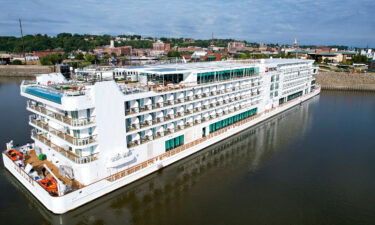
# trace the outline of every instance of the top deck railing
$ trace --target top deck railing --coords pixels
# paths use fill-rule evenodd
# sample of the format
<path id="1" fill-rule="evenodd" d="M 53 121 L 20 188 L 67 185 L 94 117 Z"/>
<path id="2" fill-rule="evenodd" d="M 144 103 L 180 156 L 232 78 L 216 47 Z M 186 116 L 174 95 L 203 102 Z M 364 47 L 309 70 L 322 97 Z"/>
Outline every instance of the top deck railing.
<path id="1" fill-rule="evenodd" d="M 86 85 L 88 84 L 70 82 L 66 83 L 51 84 L 45 85 L 37 83 L 35 80 L 24 80 L 21 85 L 21 89 L 23 92 L 29 87 L 36 87 L 44 89 L 53 92 L 59 93 L 66 96 L 81 96 L 86 94 Z"/>

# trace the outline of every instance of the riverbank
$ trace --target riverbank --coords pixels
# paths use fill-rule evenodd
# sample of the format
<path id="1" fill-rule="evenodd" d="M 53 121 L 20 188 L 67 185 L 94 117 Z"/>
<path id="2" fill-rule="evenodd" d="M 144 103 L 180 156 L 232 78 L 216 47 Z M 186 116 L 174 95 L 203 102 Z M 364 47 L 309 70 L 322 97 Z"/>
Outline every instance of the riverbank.
<path id="1" fill-rule="evenodd" d="M 54 72 L 54 67 L 52 66 L 32 65 L 0 65 L 0 77 L 34 77 L 35 74 L 51 73 Z"/>
<path id="2" fill-rule="evenodd" d="M 375 91 L 375 73 L 358 73 L 336 72 L 331 71 L 329 72 L 320 72 L 315 76 L 316 80 L 321 86 L 323 90 L 343 90 L 350 91 L 348 90 L 355 91 Z"/>

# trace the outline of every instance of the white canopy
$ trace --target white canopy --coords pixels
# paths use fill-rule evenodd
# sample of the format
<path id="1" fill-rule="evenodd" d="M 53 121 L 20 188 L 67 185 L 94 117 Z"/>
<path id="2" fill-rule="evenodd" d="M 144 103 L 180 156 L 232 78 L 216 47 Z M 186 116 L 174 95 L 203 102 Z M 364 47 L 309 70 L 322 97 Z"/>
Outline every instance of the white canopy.
<path id="1" fill-rule="evenodd" d="M 144 101 L 144 105 L 150 105 L 152 102 L 150 98 L 145 98 Z"/>
<path id="2" fill-rule="evenodd" d="M 190 118 L 187 118 L 186 122 L 188 123 L 192 123 L 193 121 L 193 117 L 188 117 Z"/>
<path id="3" fill-rule="evenodd" d="M 188 110 L 192 110 L 193 108 L 193 104 L 188 104 L 187 107 Z"/>
<path id="4" fill-rule="evenodd" d="M 36 79 L 37 83 L 44 85 L 52 84 L 65 83 L 67 82 L 66 78 L 60 73 L 50 73 L 48 74 L 42 74 L 36 75 Z"/>
<path id="5" fill-rule="evenodd" d="M 174 100 L 174 95 L 172 94 L 168 94 L 167 96 L 167 100 Z"/>
<path id="6" fill-rule="evenodd" d="M 160 118 L 164 116 L 162 111 L 158 111 L 157 113 L 156 111 L 156 118 Z"/>
<path id="7" fill-rule="evenodd" d="M 171 129 L 175 127 L 174 123 L 168 123 L 167 126 L 168 129 Z"/>
<path id="8" fill-rule="evenodd" d="M 160 126 L 156 128 L 156 132 L 164 132 L 164 127 L 162 126 Z"/>
<path id="9" fill-rule="evenodd" d="M 137 133 L 132 136 L 132 140 L 139 140 L 140 139 L 140 135 Z"/>
<path id="10" fill-rule="evenodd" d="M 161 96 L 156 96 L 156 102 L 159 103 L 163 103 L 163 97 Z"/>
<path id="11" fill-rule="evenodd" d="M 153 134 L 152 130 L 146 130 L 145 132 L 145 136 L 153 136 Z"/>
<path id="12" fill-rule="evenodd" d="M 144 114 L 144 118 L 145 122 L 147 120 L 152 120 L 152 116 L 150 114 L 146 114 L 145 116 Z"/>

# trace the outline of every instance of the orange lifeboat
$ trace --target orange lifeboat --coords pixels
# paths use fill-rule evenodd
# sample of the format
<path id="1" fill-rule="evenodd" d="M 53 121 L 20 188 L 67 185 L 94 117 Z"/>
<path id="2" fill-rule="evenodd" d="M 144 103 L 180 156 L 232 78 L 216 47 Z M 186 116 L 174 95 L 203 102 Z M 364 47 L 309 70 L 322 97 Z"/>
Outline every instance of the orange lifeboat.
<path id="1" fill-rule="evenodd" d="M 11 149 L 7 151 L 7 154 L 9 158 L 13 161 L 15 161 L 22 160 L 23 158 L 23 154 L 17 150 L 15 149 Z"/>
<path id="2" fill-rule="evenodd" d="M 57 194 L 57 181 L 53 178 L 48 177 L 42 180 L 39 180 L 38 183 L 47 191 L 52 194 Z"/>

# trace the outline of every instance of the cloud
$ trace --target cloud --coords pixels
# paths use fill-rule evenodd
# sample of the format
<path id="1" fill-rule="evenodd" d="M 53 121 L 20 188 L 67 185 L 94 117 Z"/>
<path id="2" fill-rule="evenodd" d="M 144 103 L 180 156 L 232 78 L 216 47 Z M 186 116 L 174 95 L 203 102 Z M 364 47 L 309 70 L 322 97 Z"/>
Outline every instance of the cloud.
<path id="1" fill-rule="evenodd" d="M 375 24 L 372 13 L 375 9 L 375 1 L 371 0 L 267 0 L 234 0 L 230 1 L 220 0 L 192 0 L 188 1 L 166 0 L 109 1 L 87 0 L 76 1 L 72 0 L 61 1 L 19 0 L 16 4 L 9 0 L 2 0 L 2 13 L 0 17 L 0 35 L 19 35 L 17 21 L 20 17 L 23 21 L 25 33 L 46 33 L 52 35 L 63 32 L 79 33 L 112 34 L 118 34 L 131 33 L 149 36 L 188 37 L 208 39 L 213 31 L 217 38 L 233 38 L 252 41 L 291 43 L 296 36 L 301 44 L 329 44 L 333 43 L 360 46 L 370 45 L 375 47 Z"/>

